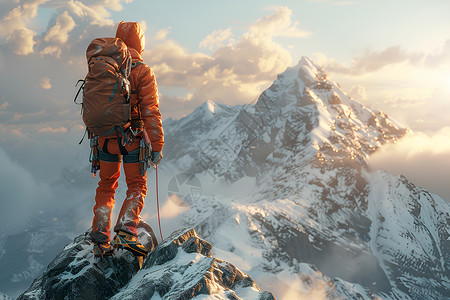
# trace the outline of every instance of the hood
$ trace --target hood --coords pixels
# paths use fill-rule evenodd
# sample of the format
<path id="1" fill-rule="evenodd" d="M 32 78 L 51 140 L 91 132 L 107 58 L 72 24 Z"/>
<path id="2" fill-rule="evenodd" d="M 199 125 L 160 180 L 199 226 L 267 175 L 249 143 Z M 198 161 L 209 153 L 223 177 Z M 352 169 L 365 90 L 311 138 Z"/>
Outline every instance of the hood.
<path id="1" fill-rule="evenodd" d="M 127 46 L 134 49 L 141 55 L 142 55 L 144 51 L 145 43 L 144 31 L 138 22 L 126 22 L 122 21 L 118 26 L 116 33 L 116 38 L 119 38 L 124 41 Z"/>

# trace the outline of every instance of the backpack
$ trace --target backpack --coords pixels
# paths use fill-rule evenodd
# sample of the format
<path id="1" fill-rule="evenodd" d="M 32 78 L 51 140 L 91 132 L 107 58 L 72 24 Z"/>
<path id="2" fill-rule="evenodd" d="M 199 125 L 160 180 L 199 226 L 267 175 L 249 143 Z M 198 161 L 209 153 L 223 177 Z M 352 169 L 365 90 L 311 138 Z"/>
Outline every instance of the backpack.
<path id="1" fill-rule="evenodd" d="M 131 120 L 130 91 L 130 83 L 128 78 L 131 71 L 132 61 L 131 56 L 125 43 L 121 40 L 117 38 L 96 38 L 91 42 L 86 51 L 86 56 L 88 64 L 88 72 L 84 80 L 79 80 L 83 82 L 75 98 L 75 101 L 81 89 L 83 89 L 82 116 L 83 121 L 86 126 L 89 136 L 113 137 L 121 135 L 125 138 L 125 131 L 129 128 Z"/>
<path id="2" fill-rule="evenodd" d="M 83 82 L 75 96 L 74 103 L 82 105 L 81 112 L 83 121 L 86 126 L 86 131 L 90 140 L 91 151 L 90 160 L 92 163 L 92 173 L 94 177 L 99 168 L 98 143 L 98 137 L 116 137 L 120 146 L 133 141 L 130 138 L 131 112 L 130 97 L 130 83 L 128 79 L 133 65 L 131 55 L 125 43 L 120 38 L 96 38 L 89 45 L 86 51 L 86 56 L 88 64 L 88 72 L 84 80 L 79 80 L 77 84 Z M 81 90 L 83 90 L 83 99 L 82 103 L 77 103 L 76 100 Z M 84 136 L 80 143 L 84 140 Z"/>

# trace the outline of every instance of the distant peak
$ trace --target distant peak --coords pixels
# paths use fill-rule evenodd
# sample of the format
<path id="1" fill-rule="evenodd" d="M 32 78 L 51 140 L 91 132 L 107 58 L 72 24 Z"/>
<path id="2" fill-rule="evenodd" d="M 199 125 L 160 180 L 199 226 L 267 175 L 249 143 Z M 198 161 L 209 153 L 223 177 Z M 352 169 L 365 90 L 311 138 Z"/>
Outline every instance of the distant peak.
<path id="1" fill-rule="evenodd" d="M 310 86 L 314 84 L 318 81 L 324 81 L 324 78 L 326 78 L 326 75 L 320 66 L 316 65 L 309 57 L 303 56 L 296 67 L 297 70 L 298 68 L 298 74 L 299 76 L 305 84 L 306 86 Z"/>
<path id="2" fill-rule="evenodd" d="M 202 108 L 202 110 L 210 112 L 212 114 L 214 114 L 216 109 L 217 105 L 214 101 L 210 100 L 206 100 L 200 107 Z"/>
<path id="3" fill-rule="evenodd" d="M 302 56 L 298 64 L 301 66 L 307 66 L 316 67 L 314 62 L 313 61 L 313 60 L 306 56 Z"/>

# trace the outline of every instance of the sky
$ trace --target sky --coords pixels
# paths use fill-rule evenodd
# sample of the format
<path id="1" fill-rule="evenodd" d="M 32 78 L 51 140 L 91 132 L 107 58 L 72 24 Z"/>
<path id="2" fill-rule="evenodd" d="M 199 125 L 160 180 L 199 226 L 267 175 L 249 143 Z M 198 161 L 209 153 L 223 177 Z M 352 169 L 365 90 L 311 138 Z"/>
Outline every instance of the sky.
<path id="1" fill-rule="evenodd" d="M 383 168 L 396 175 L 404 174 L 415 183 L 450 200 L 448 181 L 450 177 L 450 28 L 450 1 L 446 0 L 273 0 L 217 1 L 213 0 L 173 1 L 127 0 L 0 0 L 0 202 L 8 211 L 33 211 L 41 200 L 52 198 L 52 186 L 62 173 L 87 146 L 87 141 L 79 145 L 84 130 L 79 107 L 73 103 L 77 80 L 84 78 L 86 71 L 85 51 L 91 40 L 97 37 L 114 36 L 117 25 L 121 20 L 139 22 L 145 28 L 146 40 L 144 61 L 152 67 L 156 75 L 160 94 L 160 108 L 164 119 L 183 117 L 208 100 L 234 105 L 252 103 L 287 67 L 296 65 L 302 56 L 308 56 L 323 68 L 331 79 L 339 83 L 344 91 L 366 106 L 383 111 L 412 131 L 396 145 L 389 145 L 370 159 L 372 169 Z"/>

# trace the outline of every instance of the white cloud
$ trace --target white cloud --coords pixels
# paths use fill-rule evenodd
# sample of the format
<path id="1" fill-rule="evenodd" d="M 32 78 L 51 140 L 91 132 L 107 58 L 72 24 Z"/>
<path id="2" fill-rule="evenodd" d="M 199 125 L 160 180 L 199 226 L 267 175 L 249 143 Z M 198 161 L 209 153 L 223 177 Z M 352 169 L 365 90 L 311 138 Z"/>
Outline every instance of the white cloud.
<path id="1" fill-rule="evenodd" d="M 338 6 L 345 6 L 357 4 L 356 3 L 355 1 L 350 1 L 332 0 L 307 0 L 311 2 L 322 3 L 330 3 L 331 5 Z"/>
<path id="2" fill-rule="evenodd" d="M 8 12 L 0 22 L 0 38 L 6 38 L 6 42 L 15 54 L 22 55 L 27 55 L 33 53 L 33 49 L 35 44 L 34 38 L 37 33 L 27 26 L 31 20 L 36 17 L 38 7 L 49 0 L 35 0 L 33 1 L 27 1 Z"/>
<path id="3" fill-rule="evenodd" d="M 307 31 L 299 29 L 298 26 L 298 22 L 293 23 L 291 17 L 293 12 L 287 7 L 278 7 L 273 14 L 263 17 L 256 21 L 255 25 L 251 27 L 251 32 L 250 34 L 256 37 L 261 37 L 265 36 L 269 38 L 276 36 L 294 37 L 303 38 L 307 37 L 311 35 L 311 33 Z"/>
<path id="4" fill-rule="evenodd" d="M 64 44 L 68 41 L 69 37 L 69 33 L 73 30 L 76 25 L 73 19 L 66 10 L 64 13 L 58 16 L 56 20 L 56 24 L 48 30 L 45 36 L 44 40 L 48 42 L 52 42 L 60 45 Z"/>
<path id="5" fill-rule="evenodd" d="M 107 9 L 108 8 L 101 5 L 95 5 L 89 6 L 79 1 L 72 0 L 68 2 L 69 9 L 79 17 L 89 20 L 91 25 L 106 26 L 113 26 L 114 24 L 113 20 L 109 18 L 110 14 Z M 116 8 L 116 6 L 114 5 L 111 7 Z"/>
<path id="6" fill-rule="evenodd" d="M 427 55 L 425 59 L 425 63 L 424 63 L 426 67 L 434 68 L 435 67 L 441 67 L 446 68 L 445 64 L 450 62 L 450 39 L 448 39 L 445 43 L 443 47 L 435 52 L 435 53 Z"/>
<path id="7" fill-rule="evenodd" d="M 171 27 L 170 27 L 159 30 L 156 34 L 155 33 L 154 40 L 158 41 L 165 40 L 170 32 L 171 31 Z"/>
<path id="8" fill-rule="evenodd" d="M 448 178 L 450 178 L 450 127 L 446 127 L 432 134 L 426 134 L 421 132 L 412 133 L 401 139 L 395 144 L 391 144 L 385 145 L 382 149 L 371 156 L 369 162 L 369 166 L 373 169 L 384 169 L 395 175 L 404 175 L 415 184 L 426 188 L 430 191 L 438 194 L 450 201 L 450 188 L 448 184 Z"/>
<path id="9" fill-rule="evenodd" d="M 9 105 L 9 103 L 5 101 L 4 103 L 0 104 L 0 111 L 5 110 L 6 110 L 6 109 Z"/>
<path id="10" fill-rule="evenodd" d="M 29 172 L 25 168 L 18 164 L 13 162 L 0 146 L 0 163 L 3 168 L 0 168 L 0 185 L 2 204 L 2 212 L 7 212 L 2 214 L 0 220 L 0 227 L 5 229 L 12 225 L 16 230 L 25 224 L 28 216 L 39 210 L 43 203 L 41 200 L 48 199 L 51 193 L 48 186 L 38 183 Z"/>
<path id="11" fill-rule="evenodd" d="M 57 57 L 59 59 L 62 54 L 62 50 L 60 46 L 54 45 L 50 45 L 52 46 L 47 46 L 39 53 L 43 56 L 48 55 L 53 55 Z"/>
<path id="12" fill-rule="evenodd" d="M 46 77 L 43 77 L 41 80 L 40 86 L 44 89 L 48 90 L 52 88 L 51 81 L 50 83 L 50 78 Z"/>
<path id="13" fill-rule="evenodd" d="M 349 95 L 354 98 L 358 101 L 365 100 L 367 100 L 367 94 L 366 89 L 364 86 L 360 85 L 354 85 L 350 90 Z"/>
<path id="14" fill-rule="evenodd" d="M 57 128 L 53 128 L 48 126 L 49 127 L 45 127 L 38 130 L 39 133 L 66 133 L 68 131 L 67 128 L 66 128 L 62 126 Z"/>
<path id="15" fill-rule="evenodd" d="M 339 63 L 334 60 L 329 61 L 325 66 L 324 64 L 325 69 L 332 72 L 354 75 L 360 75 L 377 71 L 388 65 L 396 64 L 408 61 L 416 61 L 422 58 L 422 54 L 410 54 L 405 51 L 399 46 L 393 46 L 380 51 L 374 51 L 370 49 L 366 49 L 362 55 L 355 57 L 350 65 Z"/>
<path id="16" fill-rule="evenodd" d="M 232 44 L 235 42 L 232 38 L 233 34 L 231 31 L 231 27 L 227 29 L 223 30 L 216 30 L 214 31 L 200 42 L 199 47 L 202 49 L 213 49 L 221 47 L 225 45 L 225 44 Z M 228 43 L 224 42 L 229 41 Z"/>
<path id="17" fill-rule="evenodd" d="M 218 48 L 210 55 L 199 53 L 189 53 L 174 41 L 169 39 L 156 44 L 144 55 L 144 59 L 154 68 L 159 85 L 184 88 L 186 94 L 191 93 L 193 97 L 189 106 L 195 106 L 207 100 L 211 100 L 229 104 L 239 104 L 251 102 L 282 72 L 291 64 L 292 59 L 288 50 L 273 40 L 278 36 L 285 36 L 306 37 L 306 33 L 298 28 L 298 24 L 292 21 L 292 13 L 287 7 L 278 7 L 273 13 L 258 20 L 238 39 L 234 41 L 231 29 L 217 30 L 206 37 L 199 45 L 203 48 Z M 169 109 L 169 106 L 179 105 L 182 98 L 178 95 L 164 94 L 165 100 L 161 101 L 162 107 Z M 169 115 L 173 117 L 180 117 L 180 115 Z"/>
<path id="18" fill-rule="evenodd" d="M 58 0 L 29 0 L 19 2 L 6 13 L 0 21 L 0 41 L 4 41 L 14 54 L 25 55 L 33 54 L 38 46 L 41 55 L 51 54 L 60 57 L 62 51 L 55 48 L 56 44 L 60 46 L 65 45 L 70 41 L 75 41 L 76 37 L 70 35 L 77 24 L 85 29 L 91 26 L 105 27 L 106 26 L 114 26 L 114 22 L 111 18 L 111 11 L 119 11 L 123 9 L 123 3 L 130 3 L 132 0 L 100 0 L 86 4 L 80 1 L 72 0 L 62 3 Z M 41 29 L 36 21 L 38 17 L 38 8 L 44 4 L 47 9 L 55 11 L 57 15 L 56 21 L 42 36 L 37 33 Z M 89 32 L 94 31 L 89 28 Z"/>
<path id="19" fill-rule="evenodd" d="M 449 109 L 450 104 L 448 100 L 450 96 L 449 79 L 450 58 L 445 52 L 450 43 L 446 41 L 444 46 L 431 53 L 417 53 L 413 54 L 398 47 L 389 47 L 380 51 L 367 51 L 353 59 L 351 64 L 342 63 L 321 53 L 315 53 L 316 62 L 323 67 L 326 72 L 343 87 L 344 91 L 350 91 L 350 95 L 364 104 L 384 111 L 414 130 L 436 130 L 448 125 L 448 119 L 445 115 L 437 113 Z M 363 86 L 364 90 L 354 87 Z M 418 120 L 427 120 L 419 124 Z M 437 64 L 435 68 L 431 66 Z"/>
<path id="20" fill-rule="evenodd" d="M 443 47 L 432 53 L 412 52 L 407 51 L 398 45 L 388 47 L 382 50 L 374 50 L 367 48 L 362 54 L 355 56 L 350 64 L 343 63 L 331 58 L 327 58 L 325 54 L 321 53 L 315 53 L 318 63 L 322 65 L 327 71 L 354 76 L 361 76 L 370 73 L 376 72 L 386 67 L 405 63 L 415 67 L 432 68 L 436 68 L 440 67 L 446 69 L 450 61 L 450 39 L 444 43 Z"/>
<path id="21" fill-rule="evenodd" d="M 25 28 L 15 30 L 10 34 L 6 40 L 9 46 L 14 53 L 18 55 L 26 55 L 34 53 L 34 45 L 37 43 L 33 40 L 36 35 L 34 31 Z"/>

